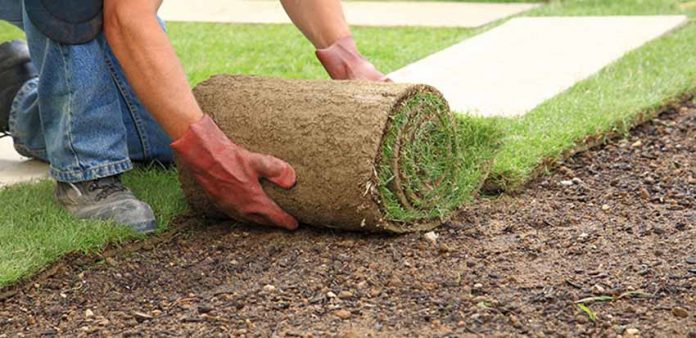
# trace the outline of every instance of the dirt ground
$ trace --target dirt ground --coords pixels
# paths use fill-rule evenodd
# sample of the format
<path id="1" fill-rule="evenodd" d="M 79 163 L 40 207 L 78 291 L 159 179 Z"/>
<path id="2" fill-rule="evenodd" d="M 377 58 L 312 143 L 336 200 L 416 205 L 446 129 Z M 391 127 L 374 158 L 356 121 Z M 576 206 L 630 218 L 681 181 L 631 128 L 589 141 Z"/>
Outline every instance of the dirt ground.
<path id="1" fill-rule="evenodd" d="M 141 336 L 162 335 L 229 336 L 460 336 L 475 335 L 498 336 L 593 336 L 696 337 L 696 105 L 687 102 L 680 108 L 667 110 L 657 119 L 634 129 L 629 138 L 571 157 L 554 175 L 538 179 L 517 195 L 481 201 L 463 210 L 455 220 L 437 229 L 435 242 L 418 233 L 401 236 L 372 235 L 306 228 L 294 233 L 225 225 L 204 225 L 182 218 L 185 229 L 167 240 L 128 254 L 122 253 L 93 264 L 70 263 L 0 304 L 0 337 L 48 335 L 105 335 Z M 597 317 L 593 320 L 574 303 L 584 297 L 615 296 L 611 301 L 585 303 Z"/>

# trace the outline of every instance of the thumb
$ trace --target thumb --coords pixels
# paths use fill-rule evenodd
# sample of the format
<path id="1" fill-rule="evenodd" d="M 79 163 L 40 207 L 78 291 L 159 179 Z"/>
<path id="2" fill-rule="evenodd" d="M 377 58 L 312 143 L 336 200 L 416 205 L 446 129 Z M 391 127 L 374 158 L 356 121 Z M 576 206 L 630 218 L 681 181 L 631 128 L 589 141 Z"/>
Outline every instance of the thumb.
<path id="1" fill-rule="evenodd" d="M 270 155 L 259 154 L 255 154 L 254 158 L 251 163 L 252 167 L 257 173 L 261 177 L 266 179 L 278 186 L 284 189 L 291 189 L 296 183 L 296 174 L 294 169 L 286 162 Z"/>

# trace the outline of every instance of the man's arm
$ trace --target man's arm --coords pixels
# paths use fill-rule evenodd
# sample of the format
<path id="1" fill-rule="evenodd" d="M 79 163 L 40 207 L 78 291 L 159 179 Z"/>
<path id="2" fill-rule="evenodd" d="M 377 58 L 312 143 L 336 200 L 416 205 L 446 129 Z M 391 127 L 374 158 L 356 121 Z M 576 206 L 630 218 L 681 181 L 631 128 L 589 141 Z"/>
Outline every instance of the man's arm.
<path id="1" fill-rule="evenodd" d="M 354 41 L 344 15 L 340 0 L 281 0 L 284 9 L 293 22 L 298 28 L 317 49 L 316 54 L 319 60 L 333 79 L 342 80 L 357 80 L 390 81 L 360 54 Z"/>
<path id="2" fill-rule="evenodd" d="M 176 141 L 171 144 L 181 160 L 192 173 L 198 182 L 219 207 L 230 216 L 258 223 L 295 229 L 298 225 L 296 220 L 277 206 L 262 190 L 259 179 L 263 178 L 283 188 L 290 189 L 295 183 L 295 172 L 290 165 L 272 156 L 253 153 L 231 142 L 208 116 L 204 116 L 193 95 L 182 67 L 171 44 L 159 24 L 156 13 L 162 0 L 104 0 L 104 33 L 137 96 L 166 132 Z"/>
<path id="3" fill-rule="evenodd" d="M 155 17 L 162 0 L 105 0 L 104 5 L 104 29 L 108 42 L 121 65 L 131 85 L 139 98 L 172 139 L 177 139 L 184 135 L 190 125 L 200 120 L 203 115 L 191 91 L 184 72 L 171 44 Z"/>
<path id="4" fill-rule="evenodd" d="M 350 30 L 345 18 L 340 0 L 281 0 L 282 5 L 290 18 L 297 27 L 317 49 L 323 49 L 330 46 L 339 39 L 351 35 Z"/>

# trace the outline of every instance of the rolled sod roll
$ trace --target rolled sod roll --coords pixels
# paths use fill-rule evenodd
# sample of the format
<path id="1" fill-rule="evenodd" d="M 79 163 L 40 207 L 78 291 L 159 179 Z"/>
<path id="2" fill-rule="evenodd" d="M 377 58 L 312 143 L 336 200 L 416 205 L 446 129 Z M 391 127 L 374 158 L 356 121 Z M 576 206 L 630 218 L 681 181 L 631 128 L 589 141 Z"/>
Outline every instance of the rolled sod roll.
<path id="1" fill-rule="evenodd" d="M 442 223 L 463 201 L 462 194 L 468 194 L 457 186 L 462 174 L 456 121 L 445 100 L 437 90 L 425 85 L 343 81 L 294 80 L 260 77 L 217 75 L 198 85 L 193 91 L 203 111 L 211 116 L 230 139 L 251 151 L 273 155 L 290 163 L 297 172 L 297 184 L 293 189 L 286 191 L 264 181 L 263 188 L 279 206 L 294 216 L 303 224 L 349 230 L 392 232 L 397 233 L 430 229 Z M 182 187 L 193 212 L 217 219 L 224 216 L 207 197 L 184 167 L 179 166 Z"/>

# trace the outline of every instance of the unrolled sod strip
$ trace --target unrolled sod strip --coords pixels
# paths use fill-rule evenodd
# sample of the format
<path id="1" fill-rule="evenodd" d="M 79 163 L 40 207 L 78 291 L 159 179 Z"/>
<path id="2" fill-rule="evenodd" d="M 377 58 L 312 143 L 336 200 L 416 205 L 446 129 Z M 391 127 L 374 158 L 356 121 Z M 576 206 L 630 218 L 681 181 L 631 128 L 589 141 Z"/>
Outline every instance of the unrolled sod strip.
<path id="1" fill-rule="evenodd" d="M 461 159 L 463 149 L 457 131 L 458 122 L 437 90 L 426 85 L 391 84 L 364 82 L 293 80 L 256 77 L 219 75 L 199 84 L 194 91 L 202 110 L 211 116 L 230 139 L 252 151 L 274 155 L 288 162 L 295 168 L 298 179 L 295 187 L 287 192 L 264 181 L 264 189 L 280 206 L 305 224 L 350 230 L 404 232 L 430 229 L 438 225 L 471 194 L 475 188 L 461 184 L 462 176 L 471 174 L 471 168 L 464 168 Z M 213 205 L 185 169 L 180 167 L 180 178 L 189 203 L 194 211 L 210 217 L 218 217 L 222 215 Z"/>

